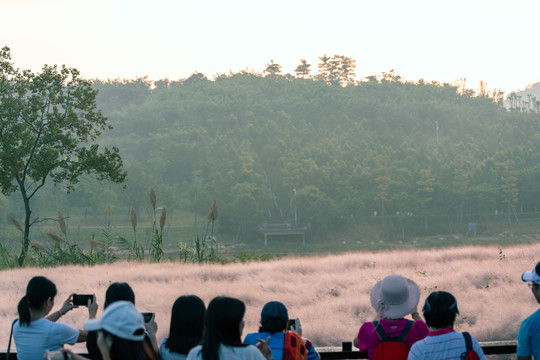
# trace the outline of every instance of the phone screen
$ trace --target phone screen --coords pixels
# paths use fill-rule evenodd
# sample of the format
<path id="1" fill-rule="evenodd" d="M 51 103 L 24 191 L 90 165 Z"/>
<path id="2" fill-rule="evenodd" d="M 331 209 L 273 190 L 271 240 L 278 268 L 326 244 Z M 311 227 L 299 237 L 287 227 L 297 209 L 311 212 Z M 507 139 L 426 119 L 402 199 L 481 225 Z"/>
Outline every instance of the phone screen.
<path id="1" fill-rule="evenodd" d="M 73 296 L 73 305 L 80 306 L 87 306 L 88 304 L 88 300 L 92 300 L 94 296 L 95 295 L 89 294 L 76 294 L 74 295 Z"/>
<path id="2" fill-rule="evenodd" d="M 145 312 L 143 313 L 142 313 L 144 320 L 145 324 L 146 323 L 150 322 L 152 318 L 154 313 L 150 312 Z"/>

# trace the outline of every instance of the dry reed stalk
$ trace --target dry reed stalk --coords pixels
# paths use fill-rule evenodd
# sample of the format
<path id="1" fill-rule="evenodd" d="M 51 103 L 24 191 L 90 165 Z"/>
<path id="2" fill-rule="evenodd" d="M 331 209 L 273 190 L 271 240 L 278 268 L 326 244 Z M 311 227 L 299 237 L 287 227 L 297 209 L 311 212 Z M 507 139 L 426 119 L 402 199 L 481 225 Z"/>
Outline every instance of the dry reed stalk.
<path id="1" fill-rule="evenodd" d="M 51 232 L 48 232 L 47 235 L 48 236 L 53 240 L 58 243 L 64 243 L 65 241 L 65 239 L 64 239 L 55 233 Z"/>
<path id="2" fill-rule="evenodd" d="M 18 220 L 13 217 L 10 217 L 11 220 L 14 225 L 17 229 L 23 233 L 24 233 L 23 227 L 22 226 Z"/>
<path id="3" fill-rule="evenodd" d="M 149 193 L 149 197 L 152 208 L 154 210 L 156 209 L 156 205 L 157 199 L 156 194 L 153 188 L 151 187 L 150 186 Z"/>
<path id="4" fill-rule="evenodd" d="M 166 220 L 166 210 L 165 206 L 162 210 L 160 218 L 160 228 L 162 232 L 164 227 L 165 226 Z"/>
<path id="5" fill-rule="evenodd" d="M 208 222 L 214 224 L 217 219 L 218 215 L 218 208 L 216 200 L 214 200 L 211 207 L 207 217 Z"/>
<path id="6" fill-rule="evenodd" d="M 58 215 L 58 220 L 60 229 L 62 233 L 66 236 L 67 236 L 67 229 L 65 219 L 62 213 L 59 210 Z"/>
<path id="7" fill-rule="evenodd" d="M 89 237 L 89 242 L 92 248 L 102 248 L 102 249 L 106 248 L 106 245 L 103 243 L 96 240 L 92 237 Z"/>
<path id="8" fill-rule="evenodd" d="M 136 210 L 132 207 L 130 211 L 130 221 L 134 232 L 136 232 L 137 220 Z"/>
<path id="9" fill-rule="evenodd" d="M 38 251 L 44 251 L 45 249 L 45 247 L 41 244 L 37 242 L 33 241 L 30 242 L 31 247 Z"/>

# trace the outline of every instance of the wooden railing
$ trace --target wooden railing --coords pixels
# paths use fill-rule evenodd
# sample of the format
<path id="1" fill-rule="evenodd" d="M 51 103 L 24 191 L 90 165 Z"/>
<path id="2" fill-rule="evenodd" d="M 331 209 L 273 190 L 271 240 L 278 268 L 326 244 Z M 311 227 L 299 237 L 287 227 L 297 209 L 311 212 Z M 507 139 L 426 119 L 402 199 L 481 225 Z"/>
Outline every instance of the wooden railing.
<path id="1" fill-rule="evenodd" d="M 356 359 L 367 359 L 367 354 L 356 351 L 342 351 L 342 348 L 338 347 L 318 347 L 317 350 L 321 356 L 321 360 L 333 360 Z M 501 355 L 516 354 L 517 341 L 513 340 L 510 341 L 480 342 L 483 350 L 486 355 Z M 6 360 L 6 349 L 0 349 L 0 360 Z M 12 352 L 9 357 L 9 360 L 17 360 L 16 353 Z M 84 352 L 79 353 L 84 356 Z"/>
<path id="2" fill-rule="evenodd" d="M 321 356 L 321 360 L 332 360 L 355 359 L 367 359 L 367 354 L 356 351 L 342 351 L 342 348 L 336 347 L 319 347 L 317 350 Z M 501 355 L 516 354 L 517 340 L 511 340 L 509 341 L 479 342 L 486 355 Z"/>

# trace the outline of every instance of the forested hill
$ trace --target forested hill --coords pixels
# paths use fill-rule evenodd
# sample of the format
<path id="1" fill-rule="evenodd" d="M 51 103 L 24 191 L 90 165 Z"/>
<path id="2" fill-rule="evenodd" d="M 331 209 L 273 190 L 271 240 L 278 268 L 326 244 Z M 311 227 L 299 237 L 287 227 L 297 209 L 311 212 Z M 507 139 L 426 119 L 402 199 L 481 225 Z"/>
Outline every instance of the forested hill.
<path id="1" fill-rule="evenodd" d="M 221 75 L 210 81 L 200 73 L 181 81 L 159 81 L 152 86 L 147 80 L 94 82 L 100 92 L 98 103 L 114 128 L 106 133 L 102 141 L 119 147 L 128 171 L 128 184 L 118 201 L 137 207 L 152 184 L 170 208 L 193 210 L 205 215 L 213 199 L 218 201 L 221 231 L 252 233 L 257 223 L 263 221 L 273 223 L 294 222 L 294 208 L 297 214 L 297 222 L 310 222 L 314 231 L 341 230 L 375 214 L 410 216 L 407 225 L 423 232 L 432 222 L 477 221 L 496 210 L 534 212 L 540 203 L 540 118 L 538 114 L 508 111 L 492 98 L 458 90 L 449 84 L 404 82 L 392 72 L 344 87 L 327 81 L 243 72 L 237 74 Z"/>

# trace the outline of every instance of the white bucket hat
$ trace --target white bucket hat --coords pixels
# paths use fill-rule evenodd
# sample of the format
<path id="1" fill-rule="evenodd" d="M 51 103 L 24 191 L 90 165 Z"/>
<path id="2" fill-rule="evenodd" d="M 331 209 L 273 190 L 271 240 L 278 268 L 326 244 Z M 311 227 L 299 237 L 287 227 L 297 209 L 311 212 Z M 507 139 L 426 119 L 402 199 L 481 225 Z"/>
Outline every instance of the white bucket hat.
<path id="1" fill-rule="evenodd" d="M 128 301 L 117 301 L 110 304 L 104 311 L 101 317 L 97 319 L 91 319 L 84 322 L 84 329 L 90 331 L 104 330 L 111 334 L 123 339 L 133 341 L 142 341 L 145 337 L 145 327 L 142 314 L 138 311 L 132 303 Z"/>
<path id="2" fill-rule="evenodd" d="M 411 313 L 418 305 L 420 297 L 420 290 L 416 283 L 411 280 L 407 279 L 400 275 L 393 274 L 386 277 L 375 285 L 371 293 L 371 304 L 380 317 L 390 319 L 399 319 Z"/>
<path id="3" fill-rule="evenodd" d="M 534 282 L 539 285 L 540 285 L 540 262 L 538 262 L 535 268 L 531 271 L 524 272 L 522 275 L 522 281 L 527 282 Z"/>

